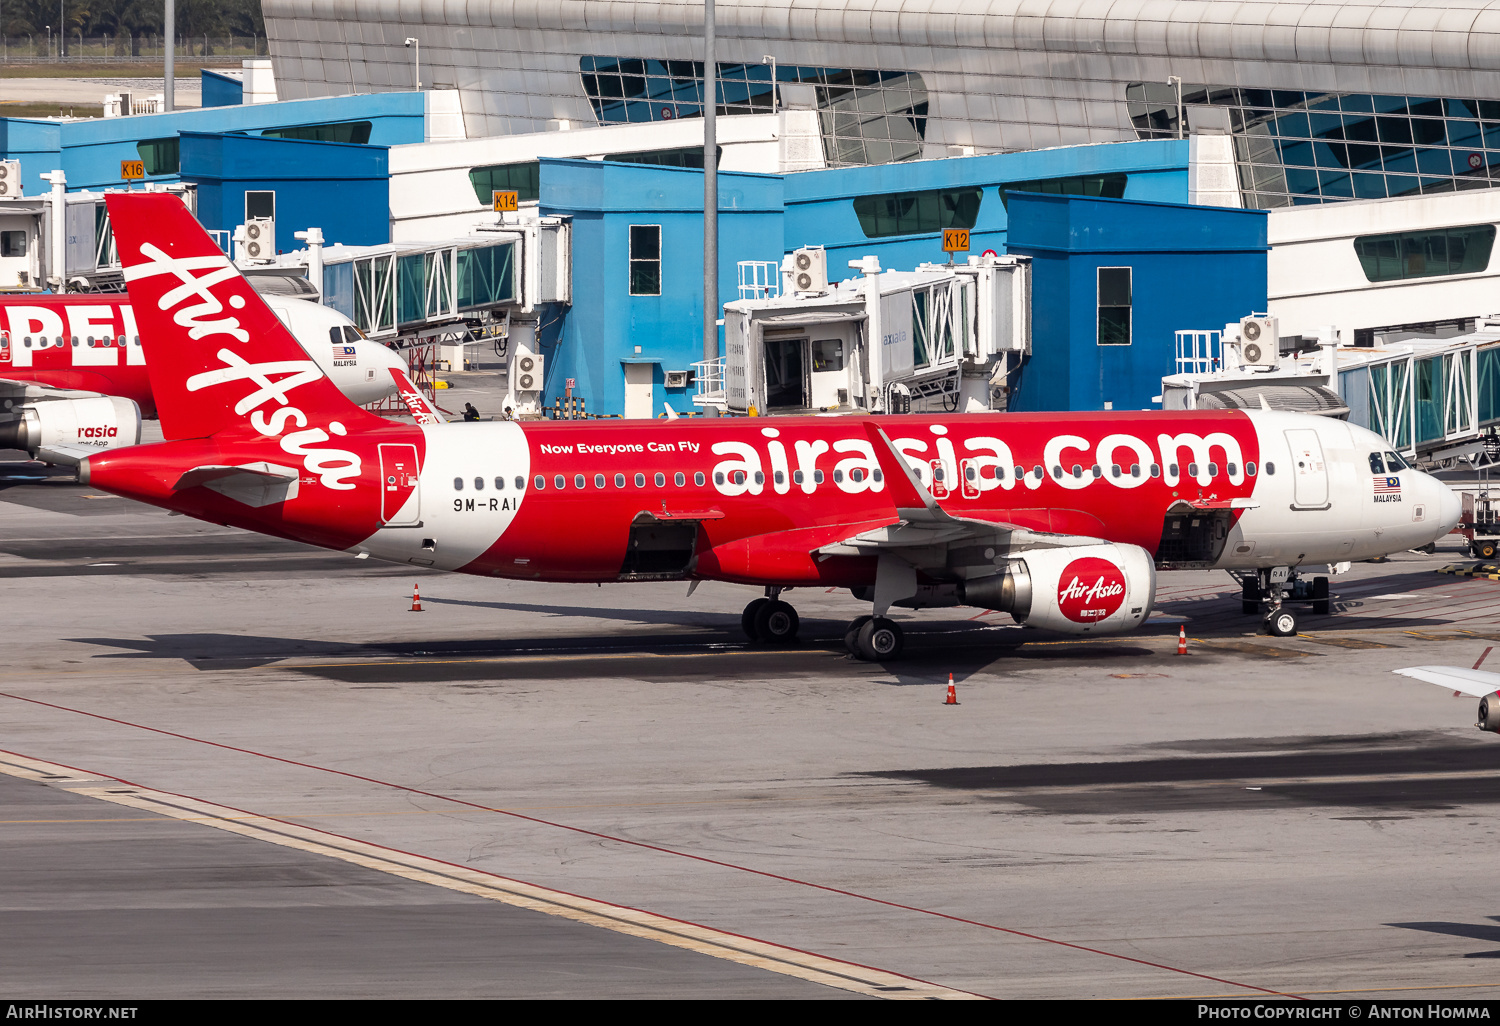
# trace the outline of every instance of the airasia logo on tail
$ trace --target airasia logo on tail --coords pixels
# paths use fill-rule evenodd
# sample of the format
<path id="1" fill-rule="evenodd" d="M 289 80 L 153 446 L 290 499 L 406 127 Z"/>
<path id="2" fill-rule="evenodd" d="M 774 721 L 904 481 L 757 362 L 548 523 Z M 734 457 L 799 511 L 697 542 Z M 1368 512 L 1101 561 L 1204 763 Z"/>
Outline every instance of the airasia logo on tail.
<path id="1" fill-rule="evenodd" d="M 1096 557 L 1086 557 L 1071 561 L 1059 578 L 1058 606 L 1063 615 L 1074 622 L 1087 623 L 1102 621 L 1116 612 L 1122 606 L 1126 592 L 1125 576 L 1116 565 L 1108 560 Z"/>

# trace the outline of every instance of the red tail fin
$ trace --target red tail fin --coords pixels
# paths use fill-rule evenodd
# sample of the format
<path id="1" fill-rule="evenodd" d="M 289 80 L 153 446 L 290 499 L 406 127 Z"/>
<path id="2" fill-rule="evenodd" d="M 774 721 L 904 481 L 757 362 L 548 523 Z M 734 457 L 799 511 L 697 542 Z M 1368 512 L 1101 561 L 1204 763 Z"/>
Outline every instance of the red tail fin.
<path id="1" fill-rule="evenodd" d="M 306 418 L 304 413 L 335 411 L 346 418 L 359 419 L 359 411 L 333 385 L 204 231 L 179 198 L 167 193 L 109 195 L 106 200 L 164 434 L 168 440 L 205 437 L 229 427 L 249 426 L 265 434 L 279 434 L 287 419 Z M 289 392 L 297 389 L 296 406 L 290 406 Z"/>

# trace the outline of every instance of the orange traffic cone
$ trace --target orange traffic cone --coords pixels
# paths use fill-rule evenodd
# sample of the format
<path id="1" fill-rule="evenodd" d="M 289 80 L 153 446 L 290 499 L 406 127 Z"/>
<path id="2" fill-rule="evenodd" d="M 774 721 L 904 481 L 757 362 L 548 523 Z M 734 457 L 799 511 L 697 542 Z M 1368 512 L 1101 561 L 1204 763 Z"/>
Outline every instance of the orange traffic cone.
<path id="1" fill-rule="evenodd" d="M 954 682 L 952 674 L 950 672 L 945 705 L 955 705 L 959 704 L 957 700 Z"/>
<path id="2" fill-rule="evenodd" d="M 1185 632 L 1185 625 L 1180 626 L 1177 653 L 1179 655 L 1187 655 L 1187 640 Z"/>
<path id="3" fill-rule="evenodd" d="M 423 611 L 420 600 L 418 586 L 414 583 L 413 599 L 410 611 L 417 612 Z"/>

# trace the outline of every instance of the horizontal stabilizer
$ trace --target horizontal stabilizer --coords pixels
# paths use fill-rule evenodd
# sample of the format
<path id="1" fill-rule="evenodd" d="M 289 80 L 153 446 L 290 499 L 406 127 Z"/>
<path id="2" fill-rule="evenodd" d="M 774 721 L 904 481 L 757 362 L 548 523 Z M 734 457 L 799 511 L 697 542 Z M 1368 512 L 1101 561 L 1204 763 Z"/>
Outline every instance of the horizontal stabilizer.
<path id="1" fill-rule="evenodd" d="M 1477 698 L 1481 698 L 1500 691 L 1500 673 L 1450 666 L 1419 666 L 1397 669 L 1392 672 L 1466 694 Z"/>
<path id="2" fill-rule="evenodd" d="M 257 508 L 294 499 L 298 493 L 298 472 L 294 469 L 264 462 L 259 462 L 238 466 L 208 465 L 196 467 L 184 473 L 173 486 L 174 492 L 200 486 L 207 488 L 245 505 Z"/>

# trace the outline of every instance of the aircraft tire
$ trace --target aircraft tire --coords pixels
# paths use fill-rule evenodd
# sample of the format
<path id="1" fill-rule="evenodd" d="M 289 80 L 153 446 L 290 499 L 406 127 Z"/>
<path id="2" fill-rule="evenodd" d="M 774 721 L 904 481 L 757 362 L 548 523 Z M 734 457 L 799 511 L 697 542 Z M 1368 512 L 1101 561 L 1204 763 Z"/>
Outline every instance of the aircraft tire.
<path id="1" fill-rule="evenodd" d="M 1331 611 L 1331 605 L 1329 597 L 1329 582 L 1327 577 L 1314 577 L 1312 589 L 1312 609 L 1315 614 L 1322 615 L 1328 615 Z"/>
<path id="2" fill-rule="evenodd" d="M 1298 626 L 1295 613 L 1289 609 L 1283 608 L 1272 613 L 1267 622 L 1269 632 L 1272 636 L 1283 637 L 1291 637 L 1297 634 Z"/>
<path id="3" fill-rule="evenodd" d="M 765 597 L 761 597 L 749 602 L 742 613 L 741 626 L 746 636 L 752 643 L 759 642 L 761 639 L 757 629 L 757 621 L 760 611 L 769 604 L 771 600 Z"/>
<path id="4" fill-rule="evenodd" d="M 769 601 L 759 609 L 755 617 L 755 630 L 757 639 L 764 643 L 782 643 L 789 642 L 796 638 L 799 630 L 799 616 L 790 604 L 779 601 Z"/>
<path id="5" fill-rule="evenodd" d="M 902 630 L 895 622 L 883 617 L 873 617 L 859 629 L 856 641 L 858 658 L 865 661 L 882 662 L 898 659 L 905 644 Z"/>
<path id="6" fill-rule="evenodd" d="M 854 619 L 846 630 L 844 637 L 844 645 L 850 654 L 859 657 L 857 637 L 861 628 L 874 617 L 866 615 Z"/>
<path id="7" fill-rule="evenodd" d="M 1475 547 L 1475 555 L 1481 559 L 1493 559 L 1496 554 L 1496 544 L 1492 541 L 1479 542 Z"/>

